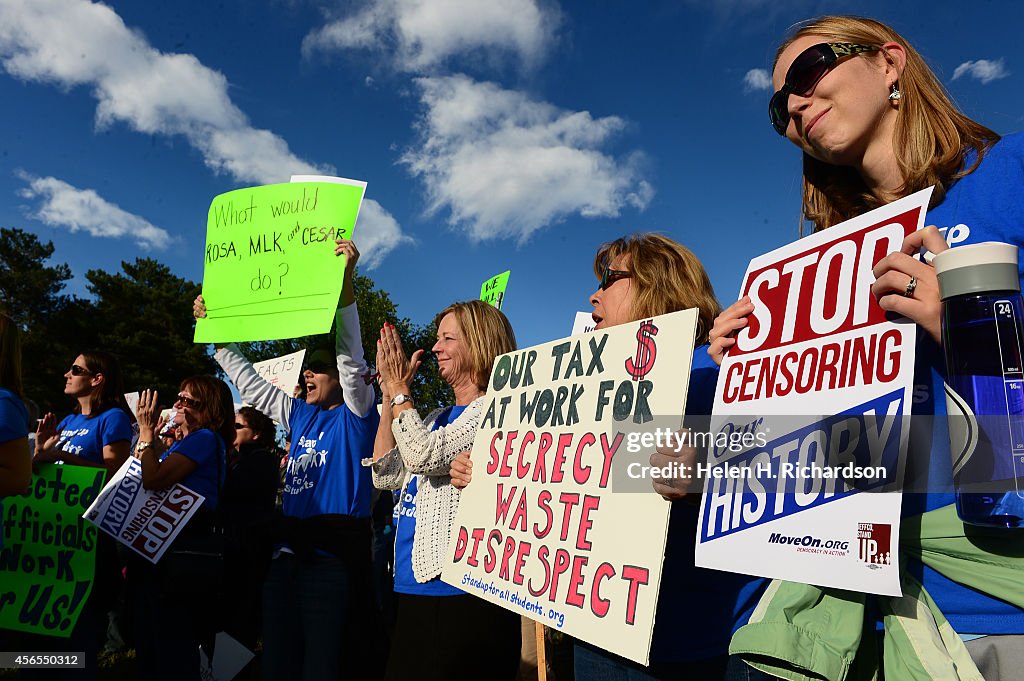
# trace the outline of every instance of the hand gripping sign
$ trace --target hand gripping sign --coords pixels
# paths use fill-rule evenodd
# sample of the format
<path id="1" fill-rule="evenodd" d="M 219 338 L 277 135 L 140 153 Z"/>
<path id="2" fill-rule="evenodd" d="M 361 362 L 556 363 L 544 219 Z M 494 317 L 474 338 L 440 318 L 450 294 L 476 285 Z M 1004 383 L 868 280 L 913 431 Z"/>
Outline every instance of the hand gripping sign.
<path id="1" fill-rule="evenodd" d="M 660 584 L 670 505 L 652 490 L 648 479 L 639 493 L 612 493 L 612 472 L 624 469 L 631 461 L 622 430 L 624 424 L 648 425 L 656 415 L 673 415 L 676 428 L 682 422 L 696 325 L 696 310 L 687 310 L 520 350 L 497 358 L 491 373 L 484 411 L 472 450 L 474 480 L 462 493 L 442 580 L 474 595 L 636 661 L 647 663 Z"/>
<path id="2" fill-rule="evenodd" d="M 204 497 L 179 483 L 164 490 L 147 490 L 142 487 L 141 461 L 130 456 L 85 512 L 84 518 L 144 558 L 155 564 L 202 504 Z"/>
<path id="3" fill-rule="evenodd" d="M 917 193 L 750 261 L 740 295 L 749 295 L 755 308 L 720 369 L 711 432 L 756 434 L 741 451 L 711 448 L 697 539 L 696 562 L 698 566 L 878 594 L 901 595 L 896 540 L 899 532 L 902 474 L 907 447 L 917 327 L 906 319 L 889 319 L 872 295 L 873 265 L 886 254 L 899 250 L 906 236 L 923 226 L 931 188 Z"/>

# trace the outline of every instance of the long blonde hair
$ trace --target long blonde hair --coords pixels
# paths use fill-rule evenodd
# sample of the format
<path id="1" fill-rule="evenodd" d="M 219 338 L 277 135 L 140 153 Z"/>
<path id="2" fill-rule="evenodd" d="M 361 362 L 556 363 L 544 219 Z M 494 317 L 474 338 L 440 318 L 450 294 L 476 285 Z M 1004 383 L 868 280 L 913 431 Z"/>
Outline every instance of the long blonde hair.
<path id="1" fill-rule="evenodd" d="M 905 49 L 907 60 L 897 85 L 902 94 L 895 126 L 893 148 L 904 182 L 898 195 L 905 196 L 932 185 L 936 187 L 931 200 L 933 206 L 941 202 L 950 186 L 957 180 L 975 170 L 988 149 L 1000 138 L 998 134 L 961 113 L 919 53 L 891 27 L 876 20 L 853 16 L 826 16 L 802 22 L 793 34 L 780 45 L 774 60 L 776 65 L 783 51 L 796 40 L 805 36 L 821 37 L 823 42 L 844 42 L 880 46 L 887 42 L 896 42 Z M 803 193 L 802 220 L 810 221 L 818 231 L 878 207 L 882 202 L 870 192 L 858 172 L 854 168 L 831 165 L 815 159 L 805 153 L 803 159 Z M 966 159 L 970 151 L 976 152 L 973 162 L 967 168 Z"/>
<path id="2" fill-rule="evenodd" d="M 595 255 L 594 272 L 600 278 L 603 270 L 622 254 L 628 257 L 634 291 L 632 316 L 638 320 L 689 308 L 698 308 L 697 345 L 704 343 L 716 317 L 721 310 L 709 278 L 701 262 L 691 251 L 672 239 L 656 233 L 635 233 L 601 245 Z"/>

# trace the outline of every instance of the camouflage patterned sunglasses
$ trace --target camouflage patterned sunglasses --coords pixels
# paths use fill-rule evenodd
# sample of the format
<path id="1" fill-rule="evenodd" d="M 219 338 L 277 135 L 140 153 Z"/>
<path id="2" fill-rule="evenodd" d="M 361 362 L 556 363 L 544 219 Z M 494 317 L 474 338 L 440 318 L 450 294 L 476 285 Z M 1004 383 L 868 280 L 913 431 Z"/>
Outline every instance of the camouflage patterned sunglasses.
<path id="1" fill-rule="evenodd" d="M 843 58 L 866 52 L 877 51 L 879 47 L 849 43 L 819 43 L 808 48 L 798 55 L 788 70 L 783 87 L 772 96 L 769 103 L 769 112 L 772 125 L 778 134 L 784 136 L 790 121 L 788 106 L 789 94 L 804 96 L 810 93 L 821 79 Z"/>

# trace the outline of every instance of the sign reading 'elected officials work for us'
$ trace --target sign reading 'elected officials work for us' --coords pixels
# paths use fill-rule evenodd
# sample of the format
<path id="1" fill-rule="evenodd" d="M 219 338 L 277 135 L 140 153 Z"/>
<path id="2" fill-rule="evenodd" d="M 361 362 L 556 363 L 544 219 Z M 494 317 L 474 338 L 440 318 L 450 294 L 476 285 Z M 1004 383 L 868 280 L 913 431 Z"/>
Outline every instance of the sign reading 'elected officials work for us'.
<path id="1" fill-rule="evenodd" d="M 712 449 L 707 460 L 713 470 L 705 480 L 695 562 L 697 566 L 877 594 L 900 595 L 898 544 L 903 476 L 911 410 L 917 329 L 910 320 L 888 317 L 872 295 L 873 265 L 886 255 L 900 250 L 906 237 L 923 226 L 931 189 L 924 190 L 750 261 L 740 294 L 750 296 L 755 309 L 722 364 L 717 387 L 711 432 L 744 433 L 749 446 L 733 449 Z"/>
<path id="2" fill-rule="evenodd" d="M 492 368 L 485 409 L 472 450 L 473 481 L 462 493 L 442 580 L 462 590 L 642 664 L 648 657 L 660 584 L 670 505 L 645 484 L 641 493 L 612 492 L 612 470 L 623 470 L 629 457 L 623 432 L 673 414 L 676 427 L 682 422 L 697 318 L 696 310 L 686 310 L 525 349 L 499 357 Z"/>
<path id="3" fill-rule="evenodd" d="M 282 339 L 329 332 L 341 292 L 345 259 L 334 254 L 336 238 L 351 239 L 365 189 L 365 181 L 337 180 L 328 182 L 296 182 L 241 189 L 216 196 L 209 209 L 204 261 L 203 292 L 208 317 L 197 320 L 194 342 L 226 342 Z"/>
<path id="4" fill-rule="evenodd" d="M 97 529 L 82 519 L 81 514 L 98 496 L 103 486 L 106 470 L 88 467 L 43 463 L 38 465 L 27 493 L 3 499 L 3 544 L 0 550 L 0 628 L 63 637 L 70 636 L 93 585 Z"/>

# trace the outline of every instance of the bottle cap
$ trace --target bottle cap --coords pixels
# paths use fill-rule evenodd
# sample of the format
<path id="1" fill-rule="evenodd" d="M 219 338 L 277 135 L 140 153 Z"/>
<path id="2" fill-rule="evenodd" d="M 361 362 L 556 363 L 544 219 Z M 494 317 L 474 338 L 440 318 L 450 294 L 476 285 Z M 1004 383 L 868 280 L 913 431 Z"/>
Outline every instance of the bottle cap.
<path id="1" fill-rule="evenodd" d="M 940 295 L 943 300 L 956 296 L 997 291 L 1020 291 L 1020 282 L 1018 268 L 1018 249 L 1016 245 L 998 242 L 987 242 L 951 248 L 936 255 L 932 260 L 938 279 Z"/>

